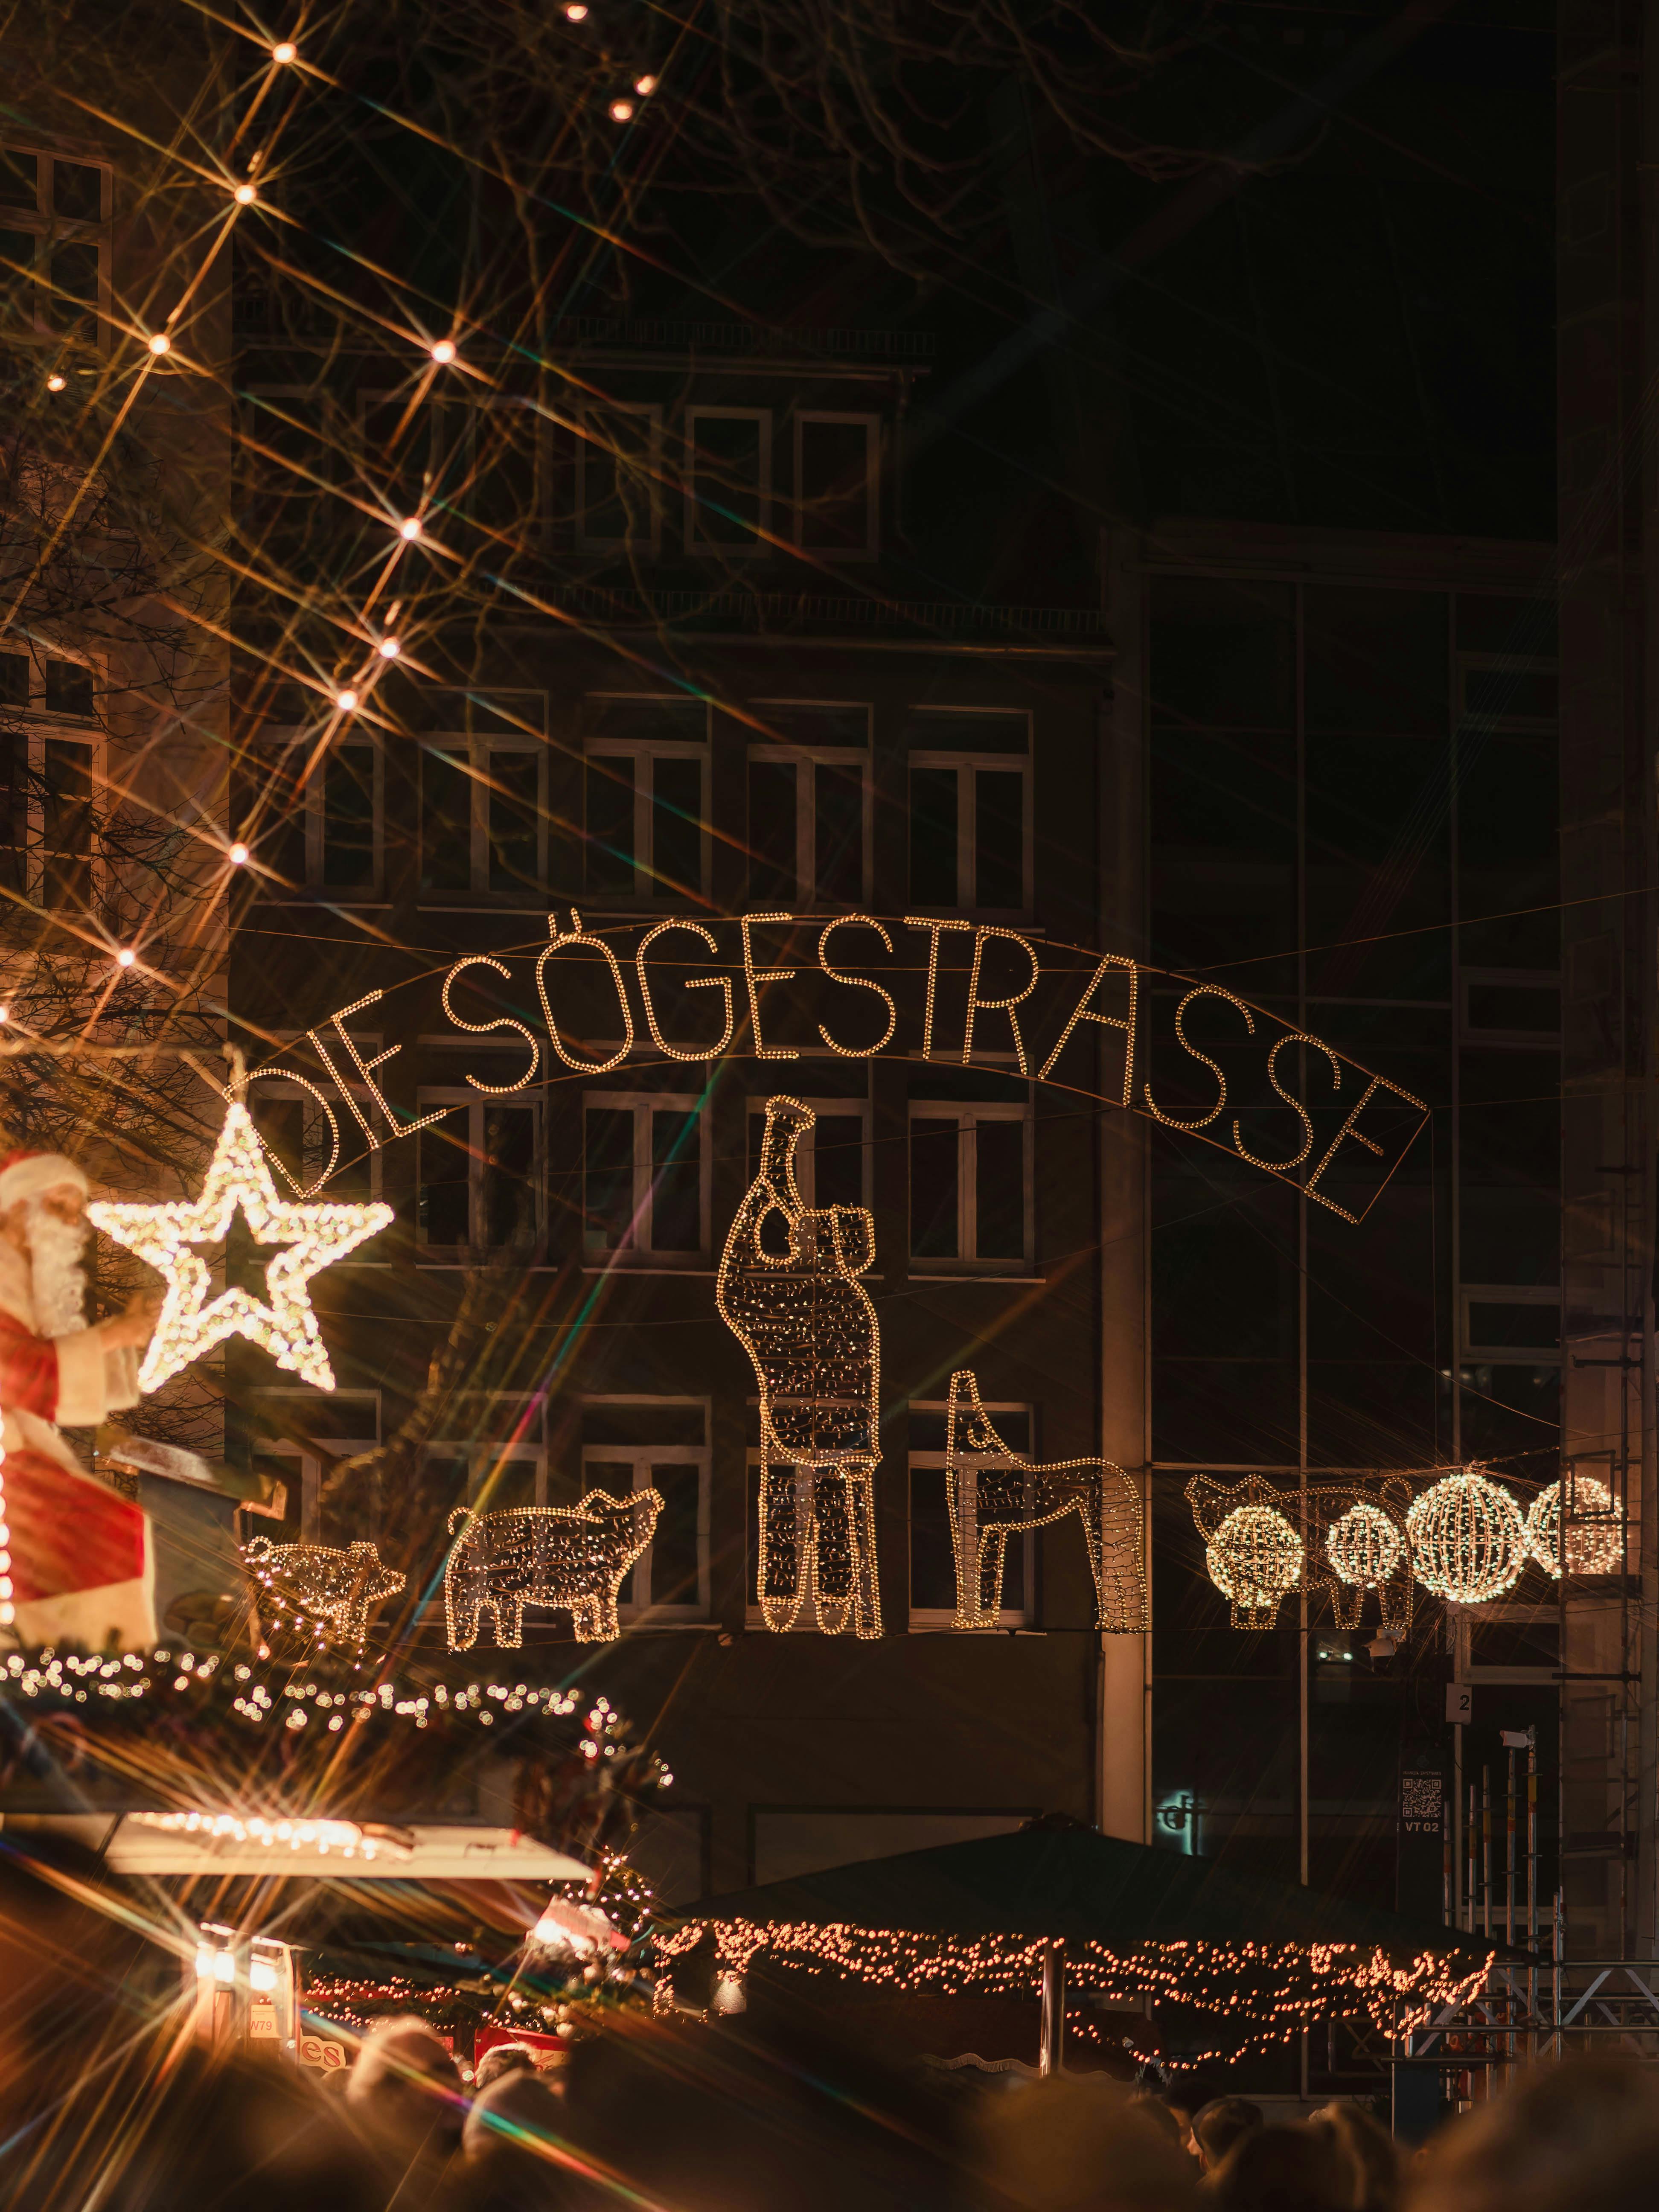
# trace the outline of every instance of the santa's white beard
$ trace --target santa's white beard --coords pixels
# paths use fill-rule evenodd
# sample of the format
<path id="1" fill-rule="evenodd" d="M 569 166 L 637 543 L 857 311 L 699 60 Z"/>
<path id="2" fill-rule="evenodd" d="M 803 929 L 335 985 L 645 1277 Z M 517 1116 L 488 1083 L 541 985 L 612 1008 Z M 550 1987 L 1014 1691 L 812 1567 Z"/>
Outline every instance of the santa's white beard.
<path id="1" fill-rule="evenodd" d="M 33 1295 L 39 1333 L 54 1339 L 84 1328 L 87 1276 L 81 1262 L 86 1236 L 85 1228 L 62 1221 L 41 1210 L 32 1209 L 27 1222 L 27 1243 L 31 1267 Z"/>

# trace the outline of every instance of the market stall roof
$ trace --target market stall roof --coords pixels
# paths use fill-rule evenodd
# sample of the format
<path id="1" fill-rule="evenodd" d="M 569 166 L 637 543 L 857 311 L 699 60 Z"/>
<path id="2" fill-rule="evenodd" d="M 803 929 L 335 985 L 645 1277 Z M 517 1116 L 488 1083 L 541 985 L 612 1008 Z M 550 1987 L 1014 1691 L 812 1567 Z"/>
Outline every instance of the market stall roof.
<path id="1" fill-rule="evenodd" d="M 1076 1823 L 1032 1822 L 1018 1831 L 868 1860 L 707 1899 L 682 1908 L 675 1917 L 690 1923 L 744 1922 L 754 1925 L 839 1925 L 925 1936 L 963 1939 L 1002 1936 L 1093 1943 L 1125 1954 L 1148 1944 L 1353 1945 L 1399 1955 L 1464 1954 L 1473 1963 L 1495 1948 L 1486 1939 L 1298 1886 L 1232 1871 L 1209 1859 L 1122 1841 Z"/>
<path id="2" fill-rule="evenodd" d="M 579 1860 L 508 1828 L 453 1825 L 417 1825 L 398 1827 L 342 1821 L 222 1822 L 206 1816 L 192 1829 L 182 1817 L 137 1814 L 122 1817 L 103 1848 L 106 1865 L 118 1875 L 152 1876 L 211 1874 L 330 1877 L 337 1880 L 563 1881 L 586 1880 L 591 1870 Z"/>

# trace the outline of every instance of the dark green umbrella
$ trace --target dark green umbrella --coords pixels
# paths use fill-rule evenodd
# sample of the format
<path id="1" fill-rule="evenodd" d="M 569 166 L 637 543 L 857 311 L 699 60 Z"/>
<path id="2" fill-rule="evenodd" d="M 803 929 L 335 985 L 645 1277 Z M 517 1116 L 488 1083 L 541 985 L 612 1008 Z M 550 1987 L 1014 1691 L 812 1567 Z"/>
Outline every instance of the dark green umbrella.
<path id="1" fill-rule="evenodd" d="M 1462 1932 L 1294 1885 L 1234 1872 L 1209 1860 L 1125 1842 L 1057 1815 L 1008 1833 L 868 1860 L 710 1899 L 684 1909 L 684 1927 L 663 1947 L 672 1954 L 710 1925 L 727 1929 L 726 1948 L 892 1980 L 896 1959 L 908 1959 L 910 1978 L 965 1987 L 969 1957 L 994 1963 L 997 1980 L 1009 1987 L 1011 1967 L 1043 1966 L 1046 2054 L 1057 2057 L 1062 1961 L 1078 1980 L 1235 2012 L 1319 2016 L 1364 1991 L 1375 2020 L 1379 1999 L 1438 2000 L 1486 1967 L 1494 1947 Z"/>

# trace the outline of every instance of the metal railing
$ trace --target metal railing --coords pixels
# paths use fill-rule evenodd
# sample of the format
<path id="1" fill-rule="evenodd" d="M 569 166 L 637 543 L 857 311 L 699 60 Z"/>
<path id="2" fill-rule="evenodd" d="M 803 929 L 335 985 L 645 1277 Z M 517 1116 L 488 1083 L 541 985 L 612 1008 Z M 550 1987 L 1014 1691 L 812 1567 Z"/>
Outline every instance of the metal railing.
<path id="1" fill-rule="evenodd" d="M 1449 2007 L 1401 2041 L 1401 2054 L 1407 2060 L 1438 2060 L 1449 2067 L 1520 2066 L 1590 2048 L 1620 2048 L 1659 2062 L 1659 1960 L 1574 1960 L 1558 1964 L 1544 1960 L 1494 1966 L 1482 1989 L 1460 2005 Z"/>

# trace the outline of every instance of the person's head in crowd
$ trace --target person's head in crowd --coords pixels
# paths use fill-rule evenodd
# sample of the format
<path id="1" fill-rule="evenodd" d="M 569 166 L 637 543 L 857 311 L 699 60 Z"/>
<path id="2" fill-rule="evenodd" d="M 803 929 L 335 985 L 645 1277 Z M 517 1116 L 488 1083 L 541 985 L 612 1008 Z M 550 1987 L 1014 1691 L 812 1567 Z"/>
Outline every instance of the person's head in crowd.
<path id="1" fill-rule="evenodd" d="M 1257 2124 L 1243 2131 L 1218 2166 L 1206 2175 L 1206 2188 L 1222 2212 L 1352 2212 L 1355 2179 L 1351 2163 L 1338 2148 L 1329 2131 L 1306 2127 Z"/>
<path id="2" fill-rule="evenodd" d="M 345 2099 L 349 2114 L 379 2154 L 392 2161 L 441 2160 L 447 2157 L 459 2138 L 463 2106 L 459 2072 L 444 2041 L 423 2021 L 411 2014 L 378 2021 L 364 2039 L 351 2070 Z"/>
<path id="3" fill-rule="evenodd" d="M 1352 2102 L 1331 2103 L 1313 2115 L 1310 2125 L 1328 2133 L 1340 2155 L 1347 2161 L 1353 2180 L 1351 2212 L 1397 2212 L 1401 2186 L 1400 2159 L 1393 2137 L 1366 2109 Z"/>
<path id="4" fill-rule="evenodd" d="M 1143 2102 L 1103 2075 L 1054 2077 L 1031 2084 L 1017 2097 L 995 2100 L 983 2112 L 981 2169 L 998 2206 L 1025 2207 L 1028 2212 L 1189 2212 L 1197 2201 L 1195 2171 L 1166 2112 L 1156 2117 Z"/>
<path id="5" fill-rule="evenodd" d="M 561 2108 L 561 2129 L 573 2155 L 592 2173 L 595 2212 L 613 2212 L 617 2200 L 603 2178 L 617 2174 L 636 2197 L 687 2212 L 961 2212 L 960 2164 L 952 2148 L 963 2118 L 961 2105 L 913 2070 L 887 2059 L 874 2036 L 843 2037 L 798 1994 L 752 1973 L 747 1980 L 748 2011 L 713 2032 L 665 2015 L 614 2014 L 603 2034 L 574 2045 Z M 557 2180 L 562 2204 L 581 2194 L 580 2176 L 567 2170 Z"/>
<path id="6" fill-rule="evenodd" d="M 581 2192 L 573 2191 L 568 2172 L 548 2155 L 548 2146 L 562 2144 L 563 2107 L 561 2099 L 531 2071 L 518 2068 L 501 2074 L 475 2097 L 464 2124 L 461 2143 L 466 2176 L 462 2193 L 468 2212 L 532 2212 L 556 2201 L 567 2205 Z"/>
<path id="7" fill-rule="evenodd" d="M 1637 2058 L 1578 2057 L 1525 2077 L 1516 2088 L 1449 2124 L 1427 2147 L 1410 2192 L 1411 2212 L 1634 2212 L 1651 2203 L 1659 2165 L 1659 2075 Z"/>
<path id="8" fill-rule="evenodd" d="M 492 2045 L 478 2061 L 474 2073 L 474 2092 L 480 2093 L 504 2076 L 517 2072 L 536 2073 L 537 2069 L 534 2056 L 529 2046 L 519 2042 L 508 2042 Z"/>
<path id="9" fill-rule="evenodd" d="M 1153 2124 L 1166 2138 L 1178 2148 L 1184 2149 L 1186 2130 L 1174 2112 L 1162 2098 L 1152 2094 L 1140 2093 L 1131 2098 L 1129 2109 Z"/>
<path id="10" fill-rule="evenodd" d="M 1192 2142 L 1200 2170 L 1206 2175 L 1214 2172 L 1243 2136 L 1264 2124 L 1260 2106 L 1237 2096 L 1224 2096 L 1205 2104 L 1193 2115 L 1191 2125 Z"/>

